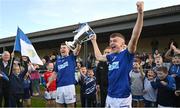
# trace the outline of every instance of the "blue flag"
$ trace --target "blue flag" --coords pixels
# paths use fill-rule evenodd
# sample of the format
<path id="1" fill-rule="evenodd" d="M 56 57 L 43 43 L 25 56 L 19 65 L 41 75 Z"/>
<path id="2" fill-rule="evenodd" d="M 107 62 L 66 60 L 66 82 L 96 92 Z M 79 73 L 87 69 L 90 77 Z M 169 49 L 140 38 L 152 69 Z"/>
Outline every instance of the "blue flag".
<path id="1" fill-rule="evenodd" d="M 17 35 L 15 40 L 14 51 L 22 52 L 21 53 L 22 56 L 26 56 L 29 57 L 29 58 L 31 62 L 32 63 L 36 64 L 43 65 L 42 61 L 41 60 L 37 54 L 36 51 L 33 46 L 31 42 L 28 38 L 23 32 L 19 27 L 17 30 Z"/>

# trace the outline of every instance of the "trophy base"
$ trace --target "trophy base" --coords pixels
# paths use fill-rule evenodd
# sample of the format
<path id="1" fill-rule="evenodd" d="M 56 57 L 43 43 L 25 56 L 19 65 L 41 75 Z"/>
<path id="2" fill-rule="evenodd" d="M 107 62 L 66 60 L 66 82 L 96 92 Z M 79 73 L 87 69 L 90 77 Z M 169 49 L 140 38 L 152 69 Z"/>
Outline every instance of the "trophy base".
<path id="1" fill-rule="evenodd" d="M 75 47 L 72 42 L 68 42 L 66 41 L 65 43 L 70 50 L 73 51 L 75 50 Z"/>

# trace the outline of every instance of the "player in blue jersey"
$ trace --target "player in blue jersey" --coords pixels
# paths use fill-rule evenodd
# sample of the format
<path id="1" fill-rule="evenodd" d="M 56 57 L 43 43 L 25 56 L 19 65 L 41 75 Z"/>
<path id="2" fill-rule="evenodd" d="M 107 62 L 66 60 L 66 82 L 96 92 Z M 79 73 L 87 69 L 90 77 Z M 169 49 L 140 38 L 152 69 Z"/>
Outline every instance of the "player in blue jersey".
<path id="1" fill-rule="evenodd" d="M 117 107 L 132 107 L 131 102 L 132 104 L 132 99 L 130 87 L 130 82 L 129 73 L 132 69 L 134 54 L 136 50 L 138 39 L 139 41 L 140 34 L 142 30 L 143 24 L 143 18 L 144 2 L 142 1 L 138 1 L 136 5 L 137 5 L 138 16 L 137 19 L 135 26 L 133 30 L 131 38 L 126 48 L 124 48 L 125 44 L 125 39 L 123 35 L 119 33 L 113 33 L 110 37 L 110 44 L 109 44 L 112 49 L 112 53 L 108 55 L 102 55 L 98 47 L 96 40 L 96 36 L 95 34 L 91 40 L 91 42 L 92 42 L 95 54 L 97 60 L 102 61 L 107 61 L 109 66 L 108 69 L 109 69 L 108 76 L 108 93 L 106 101 L 106 107 L 116 108 Z"/>
<path id="2" fill-rule="evenodd" d="M 73 52 L 73 54 L 69 54 L 70 50 L 63 42 L 60 47 L 60 53 L 61 55 L 57 57 L 57 59 L 55 65 L 55 70 L 54 74 L 51 78 L 51 80 L 55 78 L 56 76 L 57 82 L 57 87 L 56 98 L 56 102 L 58 107 L 63 107 L 65 103 L 67 106 L 68 107 L 74 107 L 74 103 L 76 102 L 75 85 L 75 73 L 76 61 L 76 57 L 80 51 L 81 45 L 77 45 L 76 49 Z M 48 86 L 53 81 L 48 81 L 50 82 L 46 85 Z"/>

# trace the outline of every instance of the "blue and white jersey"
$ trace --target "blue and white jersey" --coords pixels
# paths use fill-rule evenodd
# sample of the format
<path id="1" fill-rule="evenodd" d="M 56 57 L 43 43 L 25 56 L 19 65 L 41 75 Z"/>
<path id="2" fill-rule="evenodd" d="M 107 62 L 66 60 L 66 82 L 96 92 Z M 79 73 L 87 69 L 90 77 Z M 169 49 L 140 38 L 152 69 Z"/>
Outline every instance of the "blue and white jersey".
<path id="1" fill-rule="evenodd" d="M 96 78 L 95 77 L 91 78 L 91 77 L 87 75 L 87 77 L 86 75 L 84 79 L 85 87 L 85 94 L 88 95 L 92 95 L 96 93 Z"/>
<path id="2" fill-rule="evenodd" d="M 113 53 L 109 55 L 106 56 L 109 65 L 108 70 L 109 68 L 108 77 L 108 85 L 109 83 L 108 90 L 108 96 L 112 97 L 113 98 L 127 98 L 130 94 L 131 90 L 130 89 L 130 79 L 129 74 L 132 69 L 133 65 L 133 62 L 134 54 L 132 54 L 127 50 L 129 49 L 125 49 L 125 50 L 118 53 Z"/>
<path id="3" fill-rule="evenodd" d="M 70 55 L 66 57 L 60 57 L 62 56 L 57 57 L 56 63 L 55 66 L 55 71 L 57 74 L 57 87 L 65 86 L 73 84 L 75 84 L 75 76 L 76 60 L 76 56 L 72 55 Z"/>

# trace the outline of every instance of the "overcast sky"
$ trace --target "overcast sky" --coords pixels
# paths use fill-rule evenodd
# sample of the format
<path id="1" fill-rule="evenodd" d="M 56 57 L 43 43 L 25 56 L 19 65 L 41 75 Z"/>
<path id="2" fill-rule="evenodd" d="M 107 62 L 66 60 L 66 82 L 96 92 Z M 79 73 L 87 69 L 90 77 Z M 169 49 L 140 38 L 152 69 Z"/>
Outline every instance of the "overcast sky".
<path id="1" fill-rule="evenodd" d="M 101 19 L 113 17 L 128 14 L 137 12 L 136 11 L 136 5 L 137 0 L 0 0 L 0 39 L 3 38 L 7 37 L 14 36 L 16 35 L 17 27 L 18 26 L 26 33 L 34 32 L 44 30 L 60 27 L 72 25 L 76 24 L 80 22 L 87 22 Z M 149 10 L 154 9 L 180 4 L 180 0 L 144 0 L 145 4 L 145 10 Z"/>

